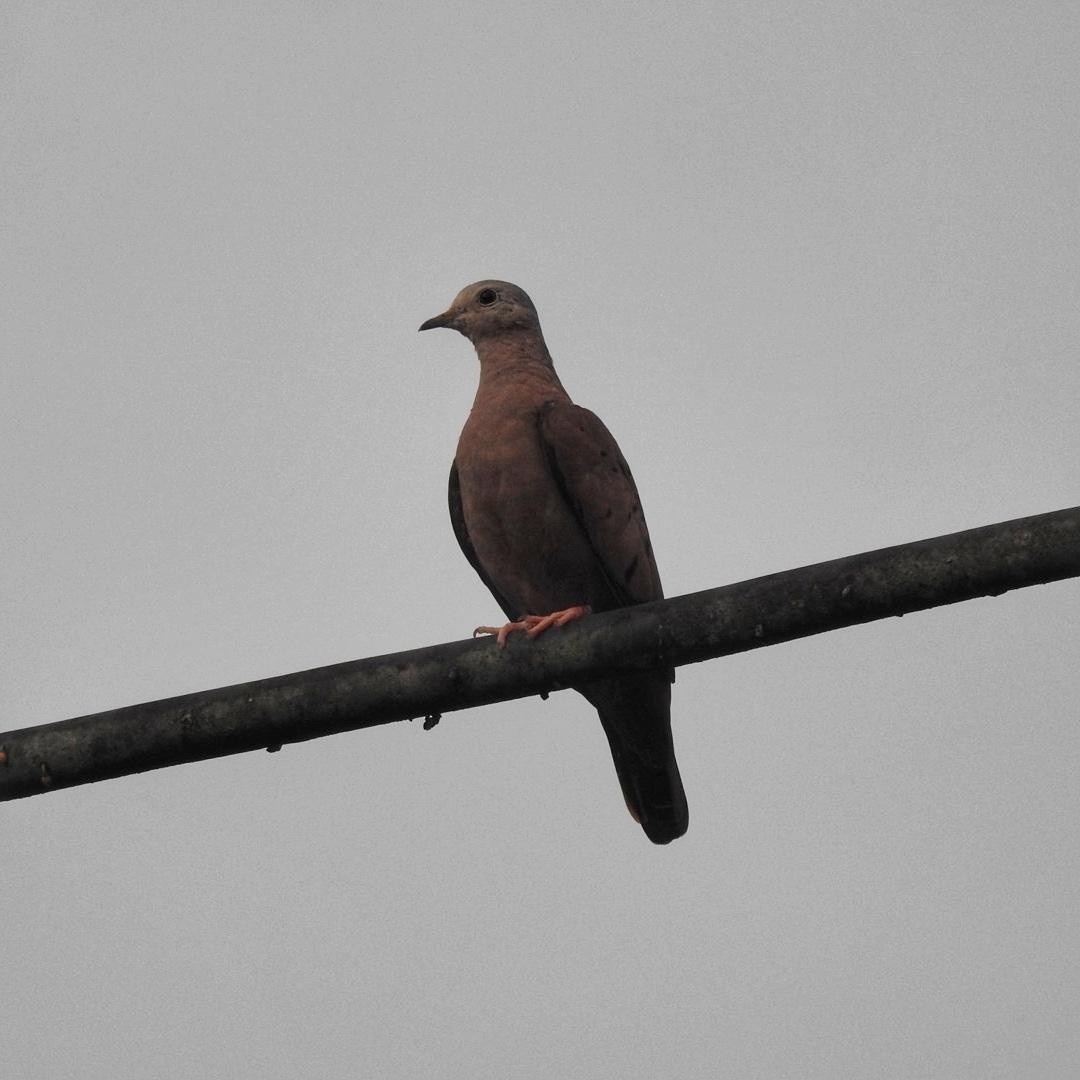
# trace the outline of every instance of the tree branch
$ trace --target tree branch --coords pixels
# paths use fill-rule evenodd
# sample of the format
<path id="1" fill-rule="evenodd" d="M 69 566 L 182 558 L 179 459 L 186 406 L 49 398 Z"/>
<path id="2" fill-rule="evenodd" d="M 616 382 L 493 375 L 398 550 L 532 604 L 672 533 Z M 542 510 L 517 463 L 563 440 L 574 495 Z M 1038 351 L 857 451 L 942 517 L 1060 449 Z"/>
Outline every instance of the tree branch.
<path id="1" fill-rule="evenodd" d="M 264 680 L 181 696 L 0 734 L 0 801 L 157 768 L 257 749 L 422 716 L 433 722 L 445 712 L 561 689 L 600 673 L 688 664 L 886 617 L 1080 575 L 1080 506 L 831 561 L 705 591 L 589 617 L 529 642 L 516 637 L 501 651 L 491 639 L 462 641 L 343 663 Z"/>

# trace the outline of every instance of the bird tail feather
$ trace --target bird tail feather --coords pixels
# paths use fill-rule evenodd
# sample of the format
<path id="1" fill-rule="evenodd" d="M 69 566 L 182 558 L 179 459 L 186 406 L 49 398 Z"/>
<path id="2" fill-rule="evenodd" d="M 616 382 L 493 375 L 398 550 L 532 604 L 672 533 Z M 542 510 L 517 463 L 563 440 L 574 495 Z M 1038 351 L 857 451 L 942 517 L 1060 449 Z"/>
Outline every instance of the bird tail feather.
<path id="1" fill-rule="evenodd" d="M 666 844 L 683 835 L 688 829 L 688 806 L 673 747 L 670 719 L 670 677 L 667 673 L 636 675 L 596 681 L 578 689 L 597 708 L 610 748 L 615 769 L 630 814 L 642 827 L 649 839 L 656 844 Z"/>

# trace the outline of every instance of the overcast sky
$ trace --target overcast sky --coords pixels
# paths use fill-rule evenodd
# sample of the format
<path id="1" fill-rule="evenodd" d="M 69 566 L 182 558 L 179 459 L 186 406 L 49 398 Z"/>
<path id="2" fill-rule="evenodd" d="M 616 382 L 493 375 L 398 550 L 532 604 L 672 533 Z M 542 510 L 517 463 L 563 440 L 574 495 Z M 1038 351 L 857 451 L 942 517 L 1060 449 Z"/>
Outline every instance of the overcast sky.
<path id="1" fill-rule="evenodd" d="M 424 4 L 86 4 L 7 1 L 0 17 L 0 346 L 0 664 L 4 730 L 463 636 L 499 611 L 456 547 L 445 509 L 446 473 L 476 385 L 476 356 L 458 335 L 415 331 L 467 282 L 500 276 L 530 291 L 567 391 L 606 420 L 635 471 L 669 595 L 1080 503 L 1080 7 L 1061 2 L 430 3 Z M 672 716 L 692 820 L 686 838 L 656 849 L 626 815 L 596 713 L 570 692 L 446 716 L 433 732 L 405 723 L 5 803 L 0 996 L 5 1077 L 156 1080 L 396 1077 L 695 1077 L 952 1080 L 1080 1075 L 1080 685 L 1077 580 L 820 636 L 679 671 Z"/>

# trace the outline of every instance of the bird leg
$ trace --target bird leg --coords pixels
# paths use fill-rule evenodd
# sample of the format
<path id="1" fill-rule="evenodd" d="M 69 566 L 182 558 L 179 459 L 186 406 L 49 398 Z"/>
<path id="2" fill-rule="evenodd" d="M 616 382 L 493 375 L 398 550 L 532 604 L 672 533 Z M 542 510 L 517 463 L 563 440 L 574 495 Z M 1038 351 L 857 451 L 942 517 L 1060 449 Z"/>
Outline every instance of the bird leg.
<path id="1" fill-rule="evenodd" d="M 513 632 L 523 632 L 531 639 L 552 626 L 560 626 L 591 613 L 591 608 L 587 605 L 577 605 L 544 615 L 525 614 L 518 620 L 506 623 L 499 627 L 489 626 L 479 626 L 473 632 L 474 637 L 484 634 L 495 634 L 499 648 L 505 647 L 507 636 Z"/>

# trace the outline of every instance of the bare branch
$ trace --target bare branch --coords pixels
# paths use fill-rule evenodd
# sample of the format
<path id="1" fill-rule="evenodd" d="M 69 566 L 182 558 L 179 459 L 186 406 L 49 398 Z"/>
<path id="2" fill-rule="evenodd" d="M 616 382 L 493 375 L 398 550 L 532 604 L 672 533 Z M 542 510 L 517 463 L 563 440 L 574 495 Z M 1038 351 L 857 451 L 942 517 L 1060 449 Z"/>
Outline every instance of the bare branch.
<path id="1" fill-rule="evenodd" d="M 502 651 L 491 639 L 443 644 L 118 709 L 0 735 L 0 799 L 11 799 L 137 772 L 293 742 L 415 717 L 427 717 L 427 727 L 443 713 L 568 687 L 590 675 L 637 668 L 683 665 L 891 616 L 1080 575 L 1080 511 L 1077 507 L 831 561 L 654 603 L 591 616 L 532 641 L 514 640 Z"/>

